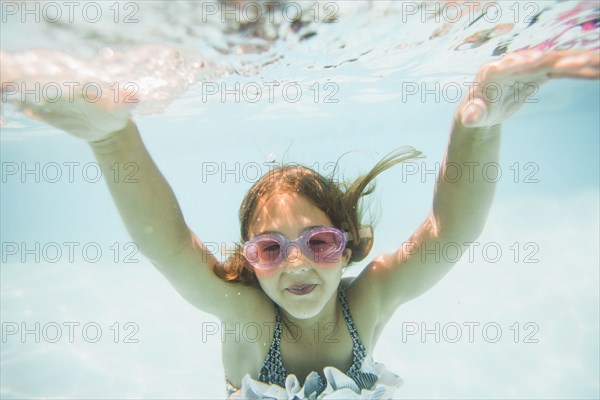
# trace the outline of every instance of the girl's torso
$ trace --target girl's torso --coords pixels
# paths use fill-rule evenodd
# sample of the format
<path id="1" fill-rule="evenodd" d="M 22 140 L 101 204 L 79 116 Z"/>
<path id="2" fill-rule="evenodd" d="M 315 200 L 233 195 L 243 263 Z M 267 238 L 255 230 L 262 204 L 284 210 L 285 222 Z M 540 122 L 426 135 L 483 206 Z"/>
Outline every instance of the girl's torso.
<path id="1" fill-rule="evenodd" d="M 339 306 L 338 320 L 325 325 L 301 331 L 295 326 L 290 327 L 282 320 L 280 349 L 283 365 L 288 373 L 293 374 L 302 382 L 310 372 L 314 371 L 321 375 L 325 366 L 332 366 L 346 372 L 353 364 L 353 340 Z M 224 322 L 222 328 L 224 374 L 235 387 L 241 387 L 242 378 L 247 374 L 257 380 L 272 343 L 276 319 L 274 304 L 265 294 L 265 303 L 257 305 L 255 313 L 245 321 Z M 365 348 L 367 354 L 371 354 L 380 332 L 377 328 L 377 313 L 373 311 L 372 305 L 360 300 L 350 284 L 351 278 L 346 278 L 342 281 L 354 326 Z"/>

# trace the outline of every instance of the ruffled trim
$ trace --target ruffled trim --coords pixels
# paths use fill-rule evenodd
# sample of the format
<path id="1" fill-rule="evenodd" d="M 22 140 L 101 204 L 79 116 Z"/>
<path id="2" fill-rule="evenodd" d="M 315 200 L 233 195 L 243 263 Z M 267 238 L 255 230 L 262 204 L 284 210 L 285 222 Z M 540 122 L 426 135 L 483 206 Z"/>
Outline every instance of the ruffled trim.
<path id="1" fill-rule="evenodd" d="M 326 387 L 324 391 L 317 395 L 316 391 L 319 386 L 319 375 L 315 372 L 311 372 L 302 387 L 294 374 L 288 375 L 285 384 L 285 388 L 275 384 L 266 384 L 251 378 L 249 374 L 244 375 L 241 389 L 230 395 L 229 399 L 266 399 L 289 400 L 300 399 L 317 400 L 340 399 L 390 399 L 403 382 L 399 376 L 387 370 L 383 364 L 374 362 L 368 355 L 363 361 L 361 371 L 376 375 L 378 379 L 370 389 L 360 389 L 353 379 L 335 367 L 325 367 L 323 371 L 326 382 Z"/>

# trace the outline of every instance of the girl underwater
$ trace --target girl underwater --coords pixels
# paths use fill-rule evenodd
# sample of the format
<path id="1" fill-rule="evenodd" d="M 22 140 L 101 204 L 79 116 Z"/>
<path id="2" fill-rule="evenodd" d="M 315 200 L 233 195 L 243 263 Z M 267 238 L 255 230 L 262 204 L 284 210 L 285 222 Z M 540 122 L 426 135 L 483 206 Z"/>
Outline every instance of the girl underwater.
<path id="1" fill-rule="evenodd" d="M 174 194 L 146 150 L 131 114 L 132 104 L 109 102 L 106 98 L 94 104 L 86 101 L 20 104 L 24 112 L 88 142 L 99 164 L 106 173 L 115 162 L 135 162 L 139 168 L 136 186 L 107 180 L 112 197 L 131 236 L 142 252 L 186 300 L 196 307 L 218 317 L 226 327 L 250 323 L 274 328 L 262 330 L 260 339 L 251 343 L 223 340 L 222 351 L 229 398 L 390 398 L 401 383 L 401 379 L 371 358 L 381 332 L 400 305 L 426 292 L 449 272 L 454 263 L 421 256 L 420 250 L 445 243 L 474 241 L 482 231 L 493 199 L 494 183 L 481 179 L 456 181 L 444 178 L 445 164 L 471 162 L 489 163 L 498 160 L 502 123 L 516 113 L 532 94 L 531 85 L 540 85 L 552 78 L 599 79 L 600 58 L 597 52 L 576 51 L 546 52 L 528 50 L 509 54 L 481 67 L 467 95 L 455 111 L 447 149 L 436 185 L 430 213 L 410 238 L 391 253 L 374 256 L 356 278 L 341 278 L 344 268 L 369 256 L 374 236 L 372 230 L 361 221 L 360 199 L 372 192 L 374 179 L 378 174 L 400 162 L 419 155 L 419 151 L 404 147 L 391 153 L 374 166 L 372 170 L 349 185 L 343 187 L 305 167 L 281 167 L 266 174 L 250 189 L 240 208 L 241 244 L 229 260 L 221 264 L 186 224 Z M 9 64 L 2 63 L 3 82 L 11 81 Z M 500 87 L 496 97 L 483 92 L 481 87 Z M 319 335 L 301 333 L 314 331 L 316 325 Z M 419 244 L 408 250 L 406 243 Z"/>

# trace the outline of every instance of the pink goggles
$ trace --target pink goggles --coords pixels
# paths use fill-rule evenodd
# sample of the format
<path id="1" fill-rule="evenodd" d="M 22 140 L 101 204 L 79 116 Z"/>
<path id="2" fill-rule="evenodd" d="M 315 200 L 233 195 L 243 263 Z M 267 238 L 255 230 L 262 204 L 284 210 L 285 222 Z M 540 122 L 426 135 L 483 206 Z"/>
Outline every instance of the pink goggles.
<path id="1" fill-rule="evenodd" d="M 317 227 L 308 230 L 296 239 L 292 240 L 278 233 L 269 233 L 258 236 L 244 244 L 243 252 L 244 256 L 247 260 L 254 268 L 262 270 L 272 270 L 279 266 L 282 262 L 287 257 L 289 249 L 293 246 L 299 247 L 303 253 L 316 263 L 336 263 L 338 258 L 345 248 L 348 240 L 347 235 L 349 235 L 334 227 Z"/>

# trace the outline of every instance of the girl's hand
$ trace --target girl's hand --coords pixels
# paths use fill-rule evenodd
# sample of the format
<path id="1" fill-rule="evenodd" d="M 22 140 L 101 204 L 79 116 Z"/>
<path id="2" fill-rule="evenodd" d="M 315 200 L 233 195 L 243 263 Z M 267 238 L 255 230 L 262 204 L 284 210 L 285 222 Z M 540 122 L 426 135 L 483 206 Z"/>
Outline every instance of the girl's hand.
<path id="1" fill-rule="evenodd" d="M 22 112 L 31 117 L 45 122 L 72 135 L 89 142 L 99 141 L 107 137 L 112 133 L 122 130 L 128 123 L 131 111 L 134 107 L 136 99 L 129 96 L 129 102 L 115 102 L 112 98 L 114 93 L 104 88 L 102 97 L 98 100 L 75 94 L 70 98 L 65 92 L 57 101 L 51 102 L 40 98 L 38 102 L 34 101 L 34 96 L 23 96 L 19 101 L 13 100 L 7 101 L 13 104 Z M 3 81 L 3 92 L 7 87 L 12 90 L 12 86 Z M 127 98 L 128 94 L 122 92 L 118 94 L 121 99 Z"/>
<path id="2" fill-rule="evenodd" d="M 504 56 L 498 60 L 486 64 L 481 67 L 467 96 L 460 105 L 456 113 L 456 119 L 467 127 L 487 127 L 503 123 L 536 93 L 540 85 L 552 78 L 568 77 L 572 78 L 595 79 L 600 78 L 600 56 L 598 52 L 588 51 L 560 51 L 543 53 L 538 51 L 521 51 Z"/>
<path id="3" fill-rule="evenodd" d="M 12 104 L 19 110 L 30 117 L 43 121 L 57 128 L 89 142 L 102 140 L 112 133 L 122 130 L 128 123 L 131 111 L 139 101 L 132 94 L 123 90 L 116 92 L 112 86 L 98 79 L 94 81 L 81 76 L 72 78 L 67 82 L 60 82 L 65 79 L 53 71 L 64 71 L 65 65 L 55 65 L 50 61 L 41 68 L 23 64 L 27 57 L 39 57 L 45 54 L 22 53 L 14 58 L 2 51 L 1 82 L 2 101 Z M 69 59 L 63 63 L 78 61 Z M 83 90 L 87 82 L 89 90 Z"/>

